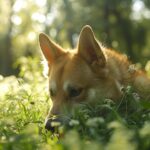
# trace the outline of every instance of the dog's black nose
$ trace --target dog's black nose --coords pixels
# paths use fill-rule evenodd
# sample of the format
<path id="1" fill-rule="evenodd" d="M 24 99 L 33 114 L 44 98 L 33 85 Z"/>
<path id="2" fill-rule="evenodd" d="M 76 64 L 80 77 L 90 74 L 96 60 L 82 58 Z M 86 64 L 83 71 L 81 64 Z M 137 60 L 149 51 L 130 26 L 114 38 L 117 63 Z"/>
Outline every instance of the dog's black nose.
<path id="1" fill-rule="evenodd" d="M 46 120 L 45 125 L 45 129 L 46 129 L 52 132 L 56 132 L 58 129 L 58 128 L 61 124 L 61 120 L 57 118 L 56 119 L 52 119 L 50 118 Z"/>

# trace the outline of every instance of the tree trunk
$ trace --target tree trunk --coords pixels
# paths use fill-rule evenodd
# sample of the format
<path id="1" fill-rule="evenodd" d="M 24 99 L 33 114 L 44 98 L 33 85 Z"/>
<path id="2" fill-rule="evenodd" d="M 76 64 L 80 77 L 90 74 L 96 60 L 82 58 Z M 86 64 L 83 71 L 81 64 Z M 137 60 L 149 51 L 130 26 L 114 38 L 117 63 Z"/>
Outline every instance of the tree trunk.
<path id="1" fill-rule="evenodd" d="M 12 9 L 14 2 L 13 0 L 9 0 L 10 8 L 10 12 L 8 18 L 8 30 L 5 36 L 4 40 L 4 44 L 3 55 L 1 59 L 2 59 L 2 71 L 1 69 L 2 75 L 4 75 L 5 76 L 13 74 L 14 71 L 12 67 L 13 62 L 12 47 L 12 34 L 13 24 L 11 18 L 13 14 L 13 10 Z"/>

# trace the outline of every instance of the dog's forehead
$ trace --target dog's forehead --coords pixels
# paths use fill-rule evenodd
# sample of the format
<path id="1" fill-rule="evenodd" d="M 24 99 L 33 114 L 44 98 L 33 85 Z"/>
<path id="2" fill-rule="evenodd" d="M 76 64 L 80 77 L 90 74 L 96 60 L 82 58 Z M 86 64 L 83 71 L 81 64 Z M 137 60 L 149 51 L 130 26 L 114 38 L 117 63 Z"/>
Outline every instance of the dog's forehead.
<path id="1" fill-rule="evenodd" d="M 67 55 L 69 56 L 63 57 L 56 62 L 53 66 L 50 75 L 50 86 L 55 87 L 53 88 L 59 87 L 63 87 L 61 88 L 67 89 L 68 86 L 72 84 L 74 85 L 79 84 L 83 84 L 84 80 L 81 79 L 84 78 L 85 78 L 85 82 L 87 77 L 89 80 L 92 73 L 91 69 L 89 67 L 84 60 L 77 56 L 72 56 L 74 57 Z"/>
<path id="2" fill-rule="evenodd" d="M 67 55 L 64 56 L 56 60 L 55 63 L 52 64 L 50 71 L 49 79 L 50 81 L 50 86 L 56 88 L 56 85 L 60 83 L 61 80 L 64 73 L 64 69 L 66 65 L 67 61 Z M 69 57 L 68 58 L 69 60 Z"/>
<path id="3" fill-rule="evenodd" d="M 70 81 L 78 82 L 82 79 L 84 78 L 86 81 L 86 78 L 89 78 L 90 79 L 91 74 L 92 76 L 92 71 L 88 64 L 81 58 L 77 56 L 75 56 L 67 62 L 64 68 L 63 73 L 62 80 L 65 81 L 69 79 L 70 79 Z"/>
<path id="4" fill-rule="evenodd" d="M 62 57 L 56 61 L 53 65 L 51 69 L 50 77 L 53 77 L 61 79 L 64 76 L 70 75 L 68 76 L 72 75 L 70 74 L 75 75 L 83 73 L 86 74 L 90 72 L 91 72 L 91 70 L 84 60 L 81 58 L 75 55 L 76 56 L 69 55 L 69 54 L 67 55 L 63 57 Z"/>

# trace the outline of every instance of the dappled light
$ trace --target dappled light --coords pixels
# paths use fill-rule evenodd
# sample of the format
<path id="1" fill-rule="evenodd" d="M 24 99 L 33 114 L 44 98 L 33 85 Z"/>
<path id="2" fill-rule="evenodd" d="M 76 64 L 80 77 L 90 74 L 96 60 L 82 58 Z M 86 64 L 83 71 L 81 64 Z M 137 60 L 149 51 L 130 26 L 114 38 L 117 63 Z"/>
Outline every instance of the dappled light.
<path id="1" fill-rule="evenodd" d="M 150 84 L 148 83 L 150 76 L 150 0 L 52 0 L 0 0 L 0 100 L 0 150 L 100 150 L 150 150 L 150 91 L 146 89 Z M 84 89 L 81 80 L 78 85 L 75 81 L 75 87 L 69 84 L 70 78 L 66 80 L 65 84 L 61 86 L 62 78 L 65 78 L 64 74 L 66 64 L 68 65 L 67 72 L 73 69 L 74 81 L 78 80 L 77 70 L 86 74 L 79 73 L 83 79 L 92 74 L 93 76 L 99 71 L 96 79 L 90 78 L 86 81 L 91 83 Z M 94 97 L 96 92 L 92 87 L 88 92 L 87 97 L 77 104 L 75 97 L 83 96 L 88 88 L 99 83 L 99 75 L 101 80 L 101 90 L 98 94 L 102 97 Z M 137 89 L 128 82 L 129 76 L 124 79 L 127 85 L 123 86 L 124 82 L 121 78 L 129 73 L 134 74 L 141 86 Z M 101 49 L 106 47 L 117 52 L 110 54 L 120 61 L 115 61 L 110 60 L 110 64 L 106 63 L 109 59 Z M 67 103 L 66 107 L 63 103 L 57 104 L 53 98 L 62 87 L 65 91 L 64 96 L 61 92 L 59 98 L 62 98 Z M 104 82 L 113 69 L 117 72 L 119 83 L 112 75 L 108 78 L 113 84 L 108 84 L 108 88 L 104 90 Z M 122 70 L 127 65 L 126 55 L 134 65 L 129 65 L 127 71 L 119 74 L 114 66 L 120 65 Z M 73 65 L 70 69 L 68 63 L 74 56 L 78 58 L 75 62 L 82 61 L 81 65 Z M 117 98 L 105 97 L 111 89 L 119 90 L 118 95 L 114 94 Z M 69 50 L 73 52 L 77 48 L 79 49 L 77 53 L 72 55 L 64 53 Z M 113 68 L 110 72 L 104 68 L 106 64 Z M 60 75 L 55 74 L 54 69 L 51 65 L 55 63 L 54 67 L 59 67 L 55 70 L 58 74 L 60 68 Z M 53 75 L 53 79 L 58 78 L 58 82 L 51 81 L 48 77 Z M 140 90 L 146 93 L 147 97 L 142 96 L 138 93 Z M 56 111 L 53 107 L 55 103 L 61 108 Z M 51 128 L 49 132 L 45 124 L 50 122 L 47 126 Z M 93 101 L 86 100 L 94 96 Z M 90 56 L 82 50 L 89 51 Z M 85 63 L 90 66 L 82 68 Z M 72 102 L 69 106 L 68 98 Z M 92 73 L 87 71 L 90 67 Z M 49 113 L 53 110 L 56 114 Z M 53 88 L 48 85 L 49 81 Z M 138 69 L 143 70 L 136 73 Z M 123 54 L 122 58 L 119 53 Z M 57 46 L 54 41 L 59 44 Z M 49 73 L 52 69 L 53 73 Z M 62 110 L 63 114 L 59 114 Z M 57 82 L 60 87 L 57 87 Z M 118 96 L 121 92 L 121 97 Z M 62 48 L 58 47 L 60 44 Z M 125 64 L 123 67 L 122 62 Z"/>

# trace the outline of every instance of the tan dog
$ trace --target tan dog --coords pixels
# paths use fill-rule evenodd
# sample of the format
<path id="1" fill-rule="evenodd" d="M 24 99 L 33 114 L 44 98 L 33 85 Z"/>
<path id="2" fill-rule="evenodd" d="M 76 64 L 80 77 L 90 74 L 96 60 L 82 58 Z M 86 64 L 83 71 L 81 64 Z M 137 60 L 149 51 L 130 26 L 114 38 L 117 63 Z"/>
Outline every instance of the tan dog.
<path id="1" fill-rule="evenodd" d="M 134 69 L 128 60 L 127 57 L 104 47 L 99 43 L 95 37 L 93 32 L 90 26 L 86 25 L 81 31 L 79 38 L 78 44 L 76 49 L 67 51 L 62 48 L 58 45 L 49 39 L 45 34 L 41 33 L 39 37 L 40 46 L 49 66 L 49 75 L 50 95 L 53 102 L 53 107 L 49 114 L 57 114 L 61 113 L 61 109 L 63 105 L 67 105 L 71 106 L 82 101 L 91 101 L 95 99 L 105 98 L 109 98 L 115 101 L 119 99 L 122 95 L 122 87 L 126 87 L 128 85 L 132 85 L 138 93 L 146 98 L 150 97 L 150 80 L 142 71 Z"/>

